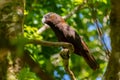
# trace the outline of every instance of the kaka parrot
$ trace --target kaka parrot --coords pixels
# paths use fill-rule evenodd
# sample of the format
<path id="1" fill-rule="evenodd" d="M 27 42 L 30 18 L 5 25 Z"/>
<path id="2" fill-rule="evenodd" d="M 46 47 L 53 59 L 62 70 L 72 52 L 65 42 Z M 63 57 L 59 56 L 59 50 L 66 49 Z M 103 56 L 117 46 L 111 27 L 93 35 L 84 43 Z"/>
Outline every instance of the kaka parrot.
<path id="1" fill-rule="evenodd" d="M 74 47 L 74 53 L 80 56 L 82 56 L 89 66 L 94 70 L 98 69 L 99 67 L 99 66 L 92 54 L 90 52 L 86 44 L 74 29 L 71 28 L 65 21 L 62 17 L 55 13 L 51 12 L 47 13 L 47 14 L 43 16 L 42 21 L 43 23 L 49 25 L 54 32 L 56 36 L 58 39 L 58 41 L 62 42 L 66 42 L 71 43 Z"/>

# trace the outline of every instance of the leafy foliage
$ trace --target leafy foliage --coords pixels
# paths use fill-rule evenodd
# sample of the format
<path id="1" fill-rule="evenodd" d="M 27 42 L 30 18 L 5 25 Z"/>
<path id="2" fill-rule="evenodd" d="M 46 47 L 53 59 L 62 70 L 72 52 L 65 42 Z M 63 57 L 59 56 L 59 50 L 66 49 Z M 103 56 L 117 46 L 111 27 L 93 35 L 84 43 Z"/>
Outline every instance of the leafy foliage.
<path id="1" fill-rule="evenodd" d="M 21 80 L 41 80 L 34 74 L 36 73 L 30 72 L 30 69 L 28 68 L 23 68 L 20 72 L 18 76 L 18 79 Z"/>
<path id="2" fill-rule="evenodd" d="M 72 54 L 70 60 L 70 67 L 75 74 L 77 80 L 86 80 L 84 79 L 96 80 L 101 78 L 105 70 L 106 65 L 106 61 L 104 49 L 100 43 L 97 32 L 95 23 L 93 22 L 92 18 L 96 16 L 99 21 L 99 24 L 105 33 L 105 34 L 109 35 L 109 20 L 108 15 L 109 17 L 110 9 L 109 11 L 110 4 L 109 0 L 90 0 L 85 4 L 86 6 L 86 7 L 76 12 L 76 13 L 66 20 L 68 24 L 76 30 L 83 38 L 86 42 L 90 49 L 90 50 L 97 60 L 100 65 L 100 69 L 96 71 L 92 71 L 85 62 L 82 58 L 76 55 Z M 50 41 L 57 41 L 55 34 L 53 33 L 51 29 L 46 30 L 46 31 L 41 34 L 38 34 L 36 31 L 44 25 L 41 23 L 42 16 L 47 13 L 50 12 L 54 12 L 62 16 L 64 16 L 66 15 L 74 9 L 77 5 L 82 4 L 83 0 L 82 1 L 78 0 L 34 0 L 28 1 L 30 0 L 26 0 L 25 16 L 24 35 L 27 38 L 32 39 L 36 39 Z M 33 56 L 32 56 L 35 61 L 39 63 L 41 67 L 49 73 L 53 75 L 56 79 L 57 80 L 69 80 L 69 75 L 67 75 L 63 68 L 61 60 L 57 62 L 57 60 L 53 60 L 52 62 L 52 59 L 55 55 L 57 53 L 61 50 L 60 49 L 59 47 L 47 47 L 40 45 L 26 45 L 25 49 L 29 50 Z M 27 73 L 29 70 L 24 68 L 20 74 L 24 72 L 27 74 L 29 73 Z M 96 9 L 96 11 L 94 14 L 91 10 Z M 23 75 L 19 77 L 23 80 Z M 32 74 L 34 77 L 34 74 L 30 72 L 29 74 Z M 37 80 L 35 76 L 33 80 Z M 29 79 L 33 79 L 29 76 L 28 75 Z M 55 61 L 54 65 L 53 62 L 53 61 Z"/>

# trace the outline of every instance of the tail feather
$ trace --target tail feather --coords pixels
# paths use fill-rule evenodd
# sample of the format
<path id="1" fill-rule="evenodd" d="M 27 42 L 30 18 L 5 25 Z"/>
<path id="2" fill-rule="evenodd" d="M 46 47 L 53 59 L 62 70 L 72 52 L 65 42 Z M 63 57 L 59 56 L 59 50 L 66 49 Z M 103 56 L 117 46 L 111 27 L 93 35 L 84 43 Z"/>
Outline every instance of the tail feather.
<path id="1" fill-rule="evenodd" d="M 82 45 L 81 56 L 83 56 L 83 57 L 89 66 L 94 70 L 98 69 L 99 67 L 99 65 L 92 54 L 90 53 L 88 48 L 84 41 L 82 39 L 81 41 Z"/>
<path id="2" fill-rule="evenodd" d="M 85 60 L 90 67 L 94 70 L 98 69 L 99 68 L 99 64 L 98 64 L 93 56 L 94 55 L 92 55 L 89 53 L 85 53 L 82 55 Z"/>

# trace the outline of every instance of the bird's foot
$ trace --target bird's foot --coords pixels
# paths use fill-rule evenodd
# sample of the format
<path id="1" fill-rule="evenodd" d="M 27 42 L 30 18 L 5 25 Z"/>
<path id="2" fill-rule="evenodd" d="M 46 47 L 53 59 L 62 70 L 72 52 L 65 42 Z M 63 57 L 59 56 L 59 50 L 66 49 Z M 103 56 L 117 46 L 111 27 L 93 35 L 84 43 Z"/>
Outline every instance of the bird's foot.
<path id="1" fill-rule="evenodd" d="M 60 56 L 64 59 L 69 59 L 70 55 L 69 53 L 69 49 L 62 49 L 60 53 Z"/>

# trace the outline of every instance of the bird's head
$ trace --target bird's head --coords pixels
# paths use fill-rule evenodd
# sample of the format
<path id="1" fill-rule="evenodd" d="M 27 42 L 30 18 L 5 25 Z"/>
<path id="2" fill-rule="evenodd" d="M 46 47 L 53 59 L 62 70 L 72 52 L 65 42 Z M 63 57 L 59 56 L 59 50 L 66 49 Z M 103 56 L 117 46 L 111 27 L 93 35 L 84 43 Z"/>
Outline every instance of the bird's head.
<path id="1" fill-rule="evenodd" d="M 48 24 L 48 25 L 52 23 L 53 24 L 55 25 L 61 22 L 64 22 L 64 19 L 62 17 L 55 13 L 51 12 L 50 12 L 46 14 L 45 14 L 42 19 L 42 23 Z"/>

